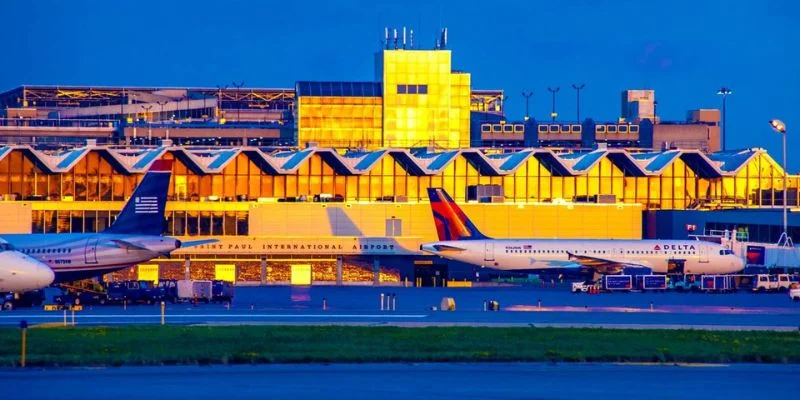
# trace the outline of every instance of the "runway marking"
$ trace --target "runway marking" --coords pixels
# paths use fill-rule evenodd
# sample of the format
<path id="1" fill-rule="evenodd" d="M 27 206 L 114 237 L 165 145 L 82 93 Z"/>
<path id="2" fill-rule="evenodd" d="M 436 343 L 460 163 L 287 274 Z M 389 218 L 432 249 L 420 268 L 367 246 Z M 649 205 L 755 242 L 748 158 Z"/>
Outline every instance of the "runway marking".
<path id="1" fill-rule="evenodd" d="M 355 318 L 380 319 L 387 318 L 391 319 L 414 318 L 425 318 L 429 315 L 405 314 L 332 314 L 166 314 L 165 318 Z M 92 315 L 83 315 L 75 314 L 76 319 L 80 318 L 84 319 L 89 318 L 97 319 L 110 318 L 160 318 L 161 314 L 114 314 Z M 35 319 L 61 319 L 62 315 L 0 315 L 1 319 L 20 319 L 24 318 Z"/>

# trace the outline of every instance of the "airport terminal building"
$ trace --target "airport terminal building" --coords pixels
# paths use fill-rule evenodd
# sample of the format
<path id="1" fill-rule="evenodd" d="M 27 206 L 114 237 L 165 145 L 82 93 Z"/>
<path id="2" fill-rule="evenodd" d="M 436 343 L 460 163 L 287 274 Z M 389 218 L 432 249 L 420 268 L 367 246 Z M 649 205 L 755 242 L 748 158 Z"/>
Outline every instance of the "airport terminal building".
<path id="1" fill-rule="evenodd" d="M 527 116 L 519 121 L 505 119 L 502 90 L 473 90 L 470 74 L 452 68 L 452 52 L 444 47 L 428 50 L 401 47 L 380 49 L 375 58 L 376 80 L 367 82 L 297 82 L 293 89 L 169 88 L 23 86 L 0 94 L 3 117 L 0 121 L 0 220 L 8 232 L 60 233 L 101 231 L 111 223 L 149 166 L 158 159 L 174 160 L 164 233 L 184 239 L 215 238 L 220 242 L 178 251 L 171 256 L 112 275 L 113 279 L 138 275 L 199 279 L 219 276 L 249 282 L 411 282 L 436 285 L 447 279 L 475 279 L 479 268 L 453 264 L 421 253 L 419 244 L 437 239 L 425 189 L 443 186 L 487 235 L 497 237 L 575 238 L 680 238 L 709 229 L 734 229 L 768 241 L 781 223 L 784 192 L 792 209 L 798 206 L 798 175 L 788 175 L 763 148 L 721 151 L 718 110 L 691 110 L 681 122 L 661 121 L 655 110 L 655 92 L 648 90 L 623 92 L 621 117 L 613 121 L 538 121 Z M 800 238 L 800 220 L 792 212 L 790 235 Z"/>

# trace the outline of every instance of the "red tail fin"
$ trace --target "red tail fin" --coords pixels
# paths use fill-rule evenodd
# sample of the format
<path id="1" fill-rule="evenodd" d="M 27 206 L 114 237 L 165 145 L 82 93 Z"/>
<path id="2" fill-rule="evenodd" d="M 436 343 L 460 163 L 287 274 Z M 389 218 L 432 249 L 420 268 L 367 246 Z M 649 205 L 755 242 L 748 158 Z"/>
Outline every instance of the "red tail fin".
<path id="1" fill-rule="evenodd" d="M 467 240 L 484 239 L 489 238 L 480 232 L 466 215 L 447 193 L 443 188 L 427 188 L 434 220 L 437 230 L 439 240 Z"/>

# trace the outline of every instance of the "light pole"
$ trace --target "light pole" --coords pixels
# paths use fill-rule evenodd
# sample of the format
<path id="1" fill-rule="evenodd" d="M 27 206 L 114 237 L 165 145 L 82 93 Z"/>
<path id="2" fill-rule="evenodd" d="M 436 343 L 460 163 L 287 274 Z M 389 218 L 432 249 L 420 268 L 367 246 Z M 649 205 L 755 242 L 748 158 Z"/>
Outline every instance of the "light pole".
<path id="1" fill-rule="evenodd" d="M 218 90 L 217 115 L 218 113 L 217 119 L 219 120 L 222 116 L 222 112 L 221 114 L 222 108 L 222 91 L 227 90 L 228 86 L 229 85 L 216 85 L 216 86 Z"/>
<path id="2" fill-rule="evenodd" d="M 148 115 L 153 106 L 152 104 L 147 104 L 149 105 L 141 105 L 141 107 L 145 112 L 145 121 L 147 122 L 148 128 L 148 140 L 150 140 L 152 135 L 151 128 L 150 120 L 148 117 Z M 134 140 L 135 142 L 137 138 L 136 135 L 136 129 L 135 131 L 136 126 L 134 124 Z"/>
<path id="3" fill-rule="evenodd" d="M 552 106 L 551 117 L 553 122 L 555 122 L 558 115 L 556 112 L 556 94 L 560 89 L 560 87 L 550 88 L 549 86 L 547 89 L 552 95 Z"/>
<path id="4" fill-rule="evenodd" d="M 793 245 L 791 237 L 788 234 L 788 213 L 787 196 L 788 186 L 786 166 L 786 125 L 780 120 L 774 119 L 769 121 L 769 123 L 773 130 L 782 135 L 783 153 L 783 162 L 782 166 L 783 170 L 783 232 L 780 237 L 778 243 L 779 246 L 783 245 L 789 247 Z"/>
<path id="5" fill-rule="evenodd" d="M 585 83 L 580 83 L 582 84 L 574 84 L 570 85 L 576 90 L 577 98 L 577 104 L 576 108 L 577 120 L 579 124 L 581 122 L 580 115 L 580 94 L 581 90 L 585 87 Z"/>
<path id="6" fill-rule="evenodd" d="M 529 120 L 530 116 L 529 111 L 529 101 L 530 97 L 532 97 L 533 93 L 532 91 L 526 92 L 522 91 L 522 95 L 525 99 L 525 116 L 524 120 L 526 121 Z"/>
<path id="7" fill-rule="evenodd" d="M 240 101 L 240 97 L 239 95 L 241 87 L 243 87 L 245 83 L 246 82 L 242 81 L 238 83 L 236 82 L 232 82 L 232 85 L 237 88 L 236 93 L 237 114 L 237 123 L 241 122 L 240 121 L 240 109 L 241 107 L 239 101 Z"/>
<path id="8" fill-rule="evenodd" d="M 159 118 L 159 122 L 166 127 L 166 138 L 170 137 L 169 136 L 168 130 L 168 126 L 163 124 L 164 112 L 164 106 L 169 102 L 165 101 L 157 101 L 157 104 L 160 105 L 161 109 L 160 117 Z M 148 144 L 151 144 L 152 137 L 148 138 L 149 142 Z"/>
<path id="9" fill-rule="evenodd" d="M 732 90 L 728 88 L 723 86 L 718 90 L 717 95 L 722 96 L 722 129 L 721 148 L 722 152 L 726 150 L 726 132 L 727 128 L 726 117 L 726 99 L 728 95 L 733 94 Z"/>

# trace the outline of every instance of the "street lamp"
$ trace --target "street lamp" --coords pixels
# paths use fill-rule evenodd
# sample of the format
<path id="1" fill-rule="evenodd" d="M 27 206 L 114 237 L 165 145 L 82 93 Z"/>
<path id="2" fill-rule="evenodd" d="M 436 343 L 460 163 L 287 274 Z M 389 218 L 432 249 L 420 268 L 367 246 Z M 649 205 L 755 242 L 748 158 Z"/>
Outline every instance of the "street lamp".
<path id="1" fill-rule="evenodd" d="M 150 120 L 148 117 L 148 115 L 153 107 L 152 103 L 147 105 L 141 105 L 141 107 L 145 112 L 145 121 L 147 122 L 148 128 L 148 140 L 150 140 L 152 136 L 151 125 Z M 137 139 L 136 134 L 136 127 L 134 124 L 134 143 Z"/>
<path id="2" fill-rule="evenodd" d="M 556 112 L 555 103 L 556 105 L 556 94 L 560 89 L 560 87 L 550 88 L 549 86 L 547 89 L 552 95 L 552 106 L 551 117 L 553 122 L 555 122 L 558 115 Z"/>
<path id="3" fill-rule="evenodd" d="M 246 82 L 242 81 L 238 83 L 236 82 L 232 82 L 232 85 L 237 88 L 236 93 L 237 114 L 237 123 L 241 122 L 240 121 L 240 111 L 241 107 L 240 102 L 239 104 L 240 99 L 239 95 L 241 87 L 243 87 L 245 83 Z"/>
<path id="4" fill-rule="evenodd" d="M 521 96 L 525 97 L 526 102 L 525 103 L 525 120 L 526 122 L 529 118 L 529 100 L 533 93 L 532 91 L 528 92 L 523 91 Z"/>
<path id="5" fill-rule="evenodd" d="M 733 94 L 732 90 L 728 88 L 723 86 L 718 90 L 717 95 L 722 96 L 722 129 L 721 150 L 724 151 L 726 150 L 726 131 L 727 127 L 726 118 L 726 99 L 728 95 Z"/>
<path id="6" fill-rule="evenodd" d="M 572 88 L 576 90 L 577 97 L 576 112 L 577 116 L 577 120 L 580 124 L 581 121 L 580 116 L 580 94 L 581 90 L 585 87 L 585 83 L 580 83 L 582 84 L 571 84 Z"/>
<path id="7" fill-rule="evenodd" d="M 786 137 L 787 137 L 785 124 L 780 120 L 774 119 L 769 121 L 769 123 L 773 130 L 782 135 L 783 153 L 783 162 L 782 166 L 783 170 L 783 231 L 777 245 L 792 246 L 792 241 L 788 234 L 788 213 L 787 196 L 788 186 L 786 164 Z"/>

